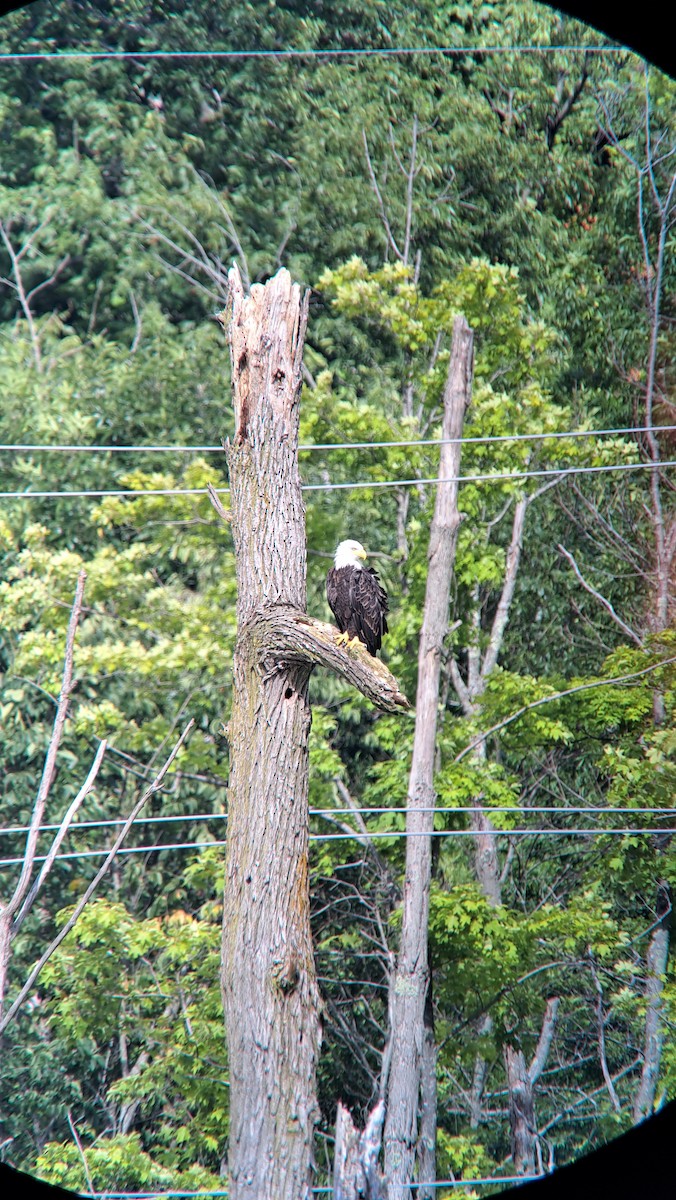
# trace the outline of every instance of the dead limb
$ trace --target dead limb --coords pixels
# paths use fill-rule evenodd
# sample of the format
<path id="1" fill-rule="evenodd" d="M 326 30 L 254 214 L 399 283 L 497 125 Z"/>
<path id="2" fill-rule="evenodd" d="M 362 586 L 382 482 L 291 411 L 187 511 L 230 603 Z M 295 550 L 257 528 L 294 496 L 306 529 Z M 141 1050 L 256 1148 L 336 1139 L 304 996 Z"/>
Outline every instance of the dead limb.
<path id="1" fill-rule="evenodd" d="M 129 831 L 148 799 L 160 789 L 166 774 L 186 739 L 194 723 L 192 718 L 183 731 L 167 759 L 153 781 L 139 799 L 126 820 L 104 862 L 73 911 L 70 917 L 33 968 L 15 1000 L 4 1017 L 0 1021 L 0 1036 L 19 1010 L 32 988 L 42 969 L 52 955 L 75 925 L 85 907 L 101 881 L 105 877 Z"/>
<path id="2" fill-rule="evenodd" d="M 55 774 L 56 759 L 67 714 L 72 687 L 74 641 L 82 606 L 86 573 L 81 570 L 78 580 L 66 638 L 66 647 L 61 689 L 53 728 L 29 829 L 21 874 L 13 894 L 2 914 L 12 918 L 19 908 L 28 889 L 33 868 L 39 832 L 49 791 Z"/>
<path id="3" fill-rule="evenodd" d="M 394 712 L 410 707 L 408 700 L 400 691 L 397 681 L 382 661 L 369 655 L 365 647 L 360 645 L 347 650 L 337 645 L 339 630 L 332 625 L 317 620 L 287 605 L 275 605 L 256 613 L 243 629 L 243 636 L 250 639 L 255 657 L 270 673 L 283 663 L 291 663 L 326 667 L 342 677 L 356 688 L 377 707 L 385 711 Z"/>

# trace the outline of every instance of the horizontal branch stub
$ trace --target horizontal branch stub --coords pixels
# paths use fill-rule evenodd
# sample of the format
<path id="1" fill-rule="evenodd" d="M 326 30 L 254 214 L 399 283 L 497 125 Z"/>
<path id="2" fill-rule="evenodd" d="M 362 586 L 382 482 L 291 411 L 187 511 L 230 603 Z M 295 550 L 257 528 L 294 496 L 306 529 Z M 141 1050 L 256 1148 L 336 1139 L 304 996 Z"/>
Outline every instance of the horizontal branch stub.
<path id="1" fill-rule="evenodd" d="M 317 620 L 290 606 L 276 605 L 257 612 L 242 626 L 239 637 L 248 642 L 255 660 L 269 670 L 272 663 L 287 664 L 301 664 L 325 667 L 342 677 L 359 691 L 379 709 L 390 712 L 398 712 L 411 706 L 399 688 L 398 682 L 382 661 L 370 655 L 361 645 L 344 649 L 336 643 L 341 634 L 335 626 Z"/>

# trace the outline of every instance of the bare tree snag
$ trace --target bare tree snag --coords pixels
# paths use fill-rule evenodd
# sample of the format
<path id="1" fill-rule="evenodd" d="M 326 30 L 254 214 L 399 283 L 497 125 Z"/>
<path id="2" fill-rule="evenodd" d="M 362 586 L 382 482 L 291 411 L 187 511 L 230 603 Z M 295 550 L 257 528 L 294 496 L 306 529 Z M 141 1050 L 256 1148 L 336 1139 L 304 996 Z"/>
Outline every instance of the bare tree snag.
<path id="1" fill-rule="evenodd" d="M 551 998 L 547 1003 L 537 1047 L 531 1064 L 527 1069 L 523 1051 L 507 1043 L 504 1048 L 505 1068 L 508 1082 L 510 1127 L 512 1155 L 517 1175 L 532 1174 L 536 1171 L 536 1157 L 538 1142 L 534 1097 L 535 1085 L 547 1061 L 555 1029 L 559 1006 L 559 998 Z"/>
<path id="2" fill-rule="evenodd" d="M 382 708 L 394 710 L 408 703 L 384 665 L 366 654 L 341 650 L 335 644 L 338 630 L 306 616 L 305 514 L 297 458 L 302 357 L 308 303 L 285 269 L 245 297 L 238 268 L 229 271 L 231 312 L 220 315 L 221 323 L 229 328 L 236 435 L 228 450 L 231 491 L 231 524 L 235 550 L 238 591 L 232 715 L 230 722 L 230 775 L 222 954 L 222 984 L 230 1066 L 230 1137 L 228 1157 L 231 1200 L 307 1200 L 312 1183 L 312 1143 L 317 1112 L 315 1078 L 320 1039 L 319 1000 L 311 938 L 308 871 L 309 677 L 314 665 L 324 665 L 340 673 Z"/>
<path id="3" fill-rule="evenodd" d="M 378 1169 L 378 1163 L 385 1110 L 384 1102 L 380 1100 L 371 1113 L 364 1130 L 361 1135 L 355 1126 L 350 1113 L 342 1103 L 338 1104 L 335 1132 L 335 1147 L 333 1181 L 333 1200 L 388 1200 L 383 1179 Z"/>
<path id="4" fill-rule="evenodd" d="M 529 1081 L 523 1051 L 508 1043 L 504 1047 L 505 1068 L 508 1081 L 510 1128 L 512 1155 L 517 1175 L 533 1174 L 535 1169 L 535 1119 L 532 1088 Z"/>
<path id="5" fill-rule="evenodd" d="M 408 1200 L 418 1140 L 418 1122 L 425 1007 L 429 981 L 428 954 L 428 925 L 431 854 L 435 793 L 433 784 L 442 646 L 448 629 L 450 588 L 460 515 L 458 508 L 459 440 L 471 396 L 473 335 L 463 316 L 455 319 L 445 396 L 439 476 L 428 554 L 429 565 L 419 650 L 415 732 L 408 795 L 406 858 L 401 939 L 392 999 L 391 1061 L 388 1085 L 388 1108 L 385 1129 L 385 1168 L 390 1200 Z"/>
<path id="6" fill-rule="evenodd" d="M 234 658 L 233 708 L 230 723 L 231 758 L 222 955 L 222 983 L 230 1066 L 230 1138 L 228 1159 L 231 1200 L 296 1200 L 310 1196 L 313 1134 L 316 1119 L 315 1072 L 320 1041 L 319 1002 L 310 929 L 308 870 L 308 738 L 311 719 L 308 692 L 310 666 L 304 662 L 263 663 L 268 655 L 246 629 L 256 613 L 280 603 L 302 612 L 305 608 L 306 570 L 304 507 L 297 463 L 298 409 L 307 304 L 285 270 L 264 286 L 257 284 L 245 298 L 238 269 L 230 270 L 232 305 L 230 336 L 236 433 L 228 454 L 238 590 L 238 635 Z"/>
<path id="7" fill-rule="evenodd" d="M 652 1114 L 654 1105 L 661 1060 L 661 1055 L 664 1038 L 664 984 L 669 948 L 669 920 L 671 913 L 671 903 L 669 885 L 662 880 L 658 888 L 657 902 L 659 923 L 652 933 L 646 959 L 646 993 L 647 1006 L 645 1023 L 643 1064 L 640 1083 L 633 1106 L 633 1120 L 635 1125 Z"/>
<path id="8" fill-rule="evenodd" d="M 437 1051 L 433 996 L 433 976 L 431 970 L 425 1004 L 424 1029 L 421 1058 L 420 1105 L 420 1116 L 417 1155 L 418 1176 L 421 1181 L 417 1194 L 420 1200 L 437 1200 L 434 1184 L 436 1177 L 437 1094 Z"/>

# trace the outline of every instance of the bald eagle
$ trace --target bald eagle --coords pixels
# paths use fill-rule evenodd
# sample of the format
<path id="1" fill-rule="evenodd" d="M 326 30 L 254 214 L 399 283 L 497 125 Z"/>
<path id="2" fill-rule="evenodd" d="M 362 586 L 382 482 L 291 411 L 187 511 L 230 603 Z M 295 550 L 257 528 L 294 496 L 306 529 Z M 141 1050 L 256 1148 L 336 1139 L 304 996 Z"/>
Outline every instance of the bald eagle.
<path id="1" fill-rule="evenodd" d="M 363 561 L 368 556 L 362 545 L 355 540 L 345 540 L 338 545 L 334 558 L 334 566 L 327 574 L 326 586 L 328 603 L 334 615 L 342 636 L 339 641 L 348 643 L 357 639 L 365 644 L 370 654 L 374 656 L 381 645 L 382 637 L 388 630 L 386 615 L 388 611 L 387 596 L 374 569 L 363 567 Z"/>

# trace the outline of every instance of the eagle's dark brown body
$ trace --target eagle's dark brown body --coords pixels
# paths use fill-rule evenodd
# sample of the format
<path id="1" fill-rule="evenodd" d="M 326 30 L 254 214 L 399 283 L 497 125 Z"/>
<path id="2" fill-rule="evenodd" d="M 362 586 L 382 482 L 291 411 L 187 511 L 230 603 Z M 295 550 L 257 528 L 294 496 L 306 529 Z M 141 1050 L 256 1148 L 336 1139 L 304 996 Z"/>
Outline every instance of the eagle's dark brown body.
<path id="1" fill-rule="evenodd" d="M 389 601 L 374 569 L 350 565 L 341 567 L 334 567 L 328 572 L 326 584 L 328 602 L 341 633 L 345 633 L 351 638 L 358 638 L 365 644 L 370 654 L 375 656 L 382 643 L 382 635 L 388 631 L 386 617 Z"/>

